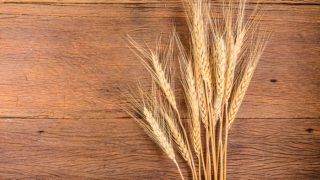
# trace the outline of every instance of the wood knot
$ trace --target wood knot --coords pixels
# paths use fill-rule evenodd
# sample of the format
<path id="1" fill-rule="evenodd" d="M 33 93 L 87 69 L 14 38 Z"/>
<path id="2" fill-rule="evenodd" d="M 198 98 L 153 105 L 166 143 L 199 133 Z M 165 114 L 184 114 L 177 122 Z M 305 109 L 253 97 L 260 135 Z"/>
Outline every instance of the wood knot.
<path id="1" fill-rule="evenodd" d="M 311 133 L 315 130 L 311 128 L 309 128 L 305 130 L 309 133 Z"/>
<path id="2" fill-rule="evenodd" d="M 279 81 L 276 79 L 271 79 L 270 82 L 275 83 Z"/>

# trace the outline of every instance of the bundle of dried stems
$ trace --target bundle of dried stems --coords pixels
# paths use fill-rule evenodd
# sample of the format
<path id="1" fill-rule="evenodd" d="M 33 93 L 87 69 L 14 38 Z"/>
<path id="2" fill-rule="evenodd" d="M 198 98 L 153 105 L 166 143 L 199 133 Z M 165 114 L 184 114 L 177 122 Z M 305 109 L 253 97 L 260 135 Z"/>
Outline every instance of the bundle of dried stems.
<path id="1" fill-rule="evenodd" d="M 188 26 L 190 34 L 190 51 L 187 52 L 174 29 L 165 48 L 161 48 L 160 40 L 155 50 L 144 48 L 129 37 L 130 46 L 150 73 L 152 77 L 152 86 L 151 93 L 145 93 L 138 84 L 138 93 L 127 93 L 125 97 L 130 103 L 126 109 L 146 131 L 149 136 L 153 139 L 175 164 L 183 180 L 184 178 L 176 159 L 176 151 L 180 154 L 190 168 L 192 178 L 197 180 L 226 179 L 228 135 L 261 55 L 265 47 L 267 35 L 258 31 L 257 19 L 260 17 L 256 7 L 249 19 L 245 17 L 245 0 L 234 2 L 230 1 L 221 3 L 222 15 L 218 17 L 211 14 L 209 1 L 203 0 L 183 0 L 183 5 L 186 11 Z M 182 83 L 189 114 L 187 129 L 183 123 L 177 103 L 172 81 L 173 76 L 170 64 L 177 59 L 179 60 Z"/>

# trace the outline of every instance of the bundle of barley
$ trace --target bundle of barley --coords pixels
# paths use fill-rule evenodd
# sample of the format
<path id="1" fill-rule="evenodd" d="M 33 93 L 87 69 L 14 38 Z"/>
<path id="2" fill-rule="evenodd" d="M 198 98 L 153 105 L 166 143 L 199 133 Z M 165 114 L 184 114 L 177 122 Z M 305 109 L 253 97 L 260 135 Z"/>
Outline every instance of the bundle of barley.
<path id="1" fill-rule="evenodd" d="M 259 14 L 256 8 L 253 12 L 251 18 L 245 18 L 245 1 L 222 3 L 222 16 L 218 17 L 211 14 L 209 1 L 204 0 L 182 0 L 186 12 L 190 38 L 190 52 L 186 51 L 175 30 L 170 36 L 166 48 L 161 48 L 160 42 L 154 51 L 149 48 L 145 49 L 129 37 L 129 41 L 132 48 L 152 77 L 152 91 L 148 94 L 140 88 L 139 93 L 128 93 L 125 98 L 131 102 L 127 110 L 147 132 L 151 137 L 176 165 L 182 179 L 184 178 L 176 159 L 176 151 L 180 154 L 190 168 L 194 180 L 226 179 L 227 161 L 227 151 L 228 135 L 257 65 L 266 44 L 266 33 L 259 33 L 257 22 Z M 179 110 L 172 82 L 173 77 L 170 65 L 175 59 L 179 60 L 182 83 L 185 95 L 185 99 L 188 109 L 187 128 L 181 117 L 181 110 Z"/>

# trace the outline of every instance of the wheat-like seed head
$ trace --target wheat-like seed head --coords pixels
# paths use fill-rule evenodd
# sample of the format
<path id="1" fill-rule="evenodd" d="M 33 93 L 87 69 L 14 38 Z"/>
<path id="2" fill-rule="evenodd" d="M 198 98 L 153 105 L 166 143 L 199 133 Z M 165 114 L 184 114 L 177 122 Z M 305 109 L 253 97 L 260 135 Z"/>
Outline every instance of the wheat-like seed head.
<path id="1" fill-rule="evenodd" d="M 236 41 L 235 43 L 231 42 L 230 41 L 228 45 L 229 51 L 228 59 L 227 63 L 228 67 L 226 73 L 226 81 L 225 86 L 226 86 L 225 90 L 225 94 L 224 98 L 225 102 L 227 101 L 230 96 L 233 85 L 234 75 L 235 69 L 240 52 L 241 52 L 244 40 L 245 33 L 242 31 L 241 33 L 237 35 Z"/>
<path id="2" fill-rule="evenodd" d="M 225 17 L 225 26 L 226 36 L 227 56 L 227 65 L 225 81 L 225 85 L 224 102 L 227 102 L 230 96 L 231 91 L 233 86 L 234 73 L 236 65 L 237 56 L 234 56 L 234 50 L 235 42 L 234 44 L 235 39 L 233 29 L 232 22 L 232 17 L 233 11 L 231 5 L 229 5 L 226 12 Z"/>
<path id="3" fill-rule="evenodd" d="M 248 68 L 247 72 L 246 72 L 241 81 L 236 89 L 234 96 L 231 101 L 231 102 L 228 115 L 229 121 L 229 128 L 231 128 L 231 126 L 233 123 L 235 119 L 236 114 L 238 111 L 240 107 L 242 101 L 244 97 L 246 91 L 249 85 L 254 69 L 253 67 L 249 68 Z"/>
<path id="4" fill-rule="evenodd" d="M 214 112 L 214 124 L 218 117 L 220 115 L 221 111 L 222 102 L 224 94 L 225 79 L 226 63 L 226 45 L 224 40 L 222 36 L 217 36 L 215 42 L 215 52 L 214 50 L 215 58 L 215 86 L 216 88 L 215 93 L 214 106 L 213 104 Z"/>
<path id="5" fill-rule="evenodd" d="M 199 80 L 201 79 L 207 84 L 211 83 L 211 71 L 209 59 L 208 47 L 208 31 L 207 26 L 208 22 L 208 15 L 204 13 L 207 12 L 203 0 L 198 0 L 200 1 L 189 2 L 189 4 L 191 11 L 188 15 L 191 33 L 192 48 L 193 58 L 195 63 L 194 64 L 199 74 Z"/>
<path id="6" fill-rule="evenodd" d="M 219 96 L 223 96 L 224 92 L 224 87 L 226 64 L 226 47 L 224 39 L 221 37 L 217 37 L 216 42 L 215 55 L 216 53 L 215 64 L 215 68 L 216 66 L 215 72 L 216 82 L 215 87 L 216 85 L 216 95 Z"/>
<path id="7" fill-rule="evenodd" d="M 164 108 L 162 111 L 162 115 L 163 115 L 166 122 L 173 138 L 173 139 L 175 142 L 181 155 L 186 162 L 187 162 L 190 167 L 191 165 L 191 153 L 187 146 L 183 137 L 183 135 L 180 130 L 176 120 L 172 117 L 174 116 L 168 114 Z"/>
<path id="8" fill-rule="evenodd" d="M 254 27 L 258 24 L 254 21 L 259 18 L 258 13 L 257 15 L 258 10 L 258 6 L 256 6 L 252 14 L 252 19 L 245 23 L 244 22 L 244 16 L 245 12 L 246 0 L 240 0 L 238 10 L 236 21 L 234 26 L 237 29 L 233 30 L 232 13 L 232 9 L 228 8 L 225 20 L 226 28 L 226 37 L 228 44 L 228 65 L 226 73 L 226 80 L 224 100 L 225 103 L 228 102 L 231 94 L 234 83 L 236 65 L 238 64 L 241 57 L 245 48 L 244 46 L 248 46 L 249 45 L 245 42 L 249 33 L 255 34 Z M 252 31 L 248 31 L 251 29 Z"/>
<path id="9" fill-rule="evenodd" d="M 171 143 L 170 139 L 166 133 L 163 127 L 162 128 L 159 119 L 156 119 L 152 112 L 146 107 L 144 107 L 143 110 L 143 114 L 145 115 L 145 119 L 151 127 L 151 132 L 150 132 L 152 137 L 168 156 L 170 159 L 175 160 L 175 155 L 173 147 Z"/>
<path id="10" fill-rule="evenodd" d="M 230 129 L 235 119 L 235 117 L 240 107 L 240 106 L 253 75 L 255 69 L 261 56 L 266 44 L 268 36 L 267 38 L 264 34 L 264 36 L 260 36 L 257 37 L 252 36 L 251 42 L 251 46 L 252 48 L 250 53 L 248 57 L 247 57 L 249 62 L 247 63 L 245 68 L 240 72 L 240 76 L 237 85 L 234 90 L 232 96 L 230 106 L 228 110 L 228 128 Z"/>
<path id="11" fill-rule="evenodd" d="M 163 61 L 168 61 L 167 57 L 168 57 L 172 54 L 171 50 L 173 49 L 172 46 L 173 40 L 171 37 L 169 44 L 168 51 L 166 52 L 166 56 L 163 57 L 162 61 L 160 59 L 160 45 L 156 48 L 156 52 L 149 49 L 147 50 L 142 47 L 131 38 L 129 36 L 129 41 L 133 48 L 133 50 L 136 54 L 141 60 L 143 64 L 150 73 L 153 78 L 161 89 L 170 104 L 174 110 L 178 112 L 177 103 L 175 97 L 173 88 L 171 84 L 170 74 L 167 70 L 166 72 L 166 67 L 163 67 L 161 62 Z"/>
<path id="12" fill-rule="evenodd" d="M 196 81 L 194 76 L 192 63 L 185 51 L 180 39 L 175 32 L 174 35 L 179 51 L 179 58 L 181 74 L 182 79 L 182 83 L 184 90 L 189 111 L 191 119 L 191 135 L 192 139 L 193 147 L 197 155 L 199 156 L 201 149 L 202 144 L 201 141 L 201 127 L 200 123 L 199 104 L 196 87 Z"/>
<path id="13" fill-rule="evenodd" d="M 158 84 L 161 88 L 162 89 L 164 94 L 166 95 L 167 99 L 174 109 L 177 110 L 177 105 L 176 100 L 174 94 L 173 88 L 171 86 L 170 82 L 167 78 L 165 71 L 162 67 L 159 61 L 159 57 L 157 55 L 153 54 L 152 57 L 152 62 L 156 75 L 156 76 L 158 80 Z"/>
<path id="14" fill-rule="evenodd" d="M 159 110 L 154 108 L 151 96 L 145 94 L 140 86 L 137 92 L 132 91 L 132 89 L 127 89 L 127 91 L 123 91 L 122 94 L 128 101 L 128 106 L 124 107 L 127 113 L 135 119 L 136 121 L 146 132 L 153 140 L 168 156 L 171 159 L 175 162 L 175 153 L 172 144 L 170 132 L 167 130 L 167 126 L 163 118 L 159 114 Z"/>
<path id="15" fill-rule="evenodd" d="M 208 45 L 208 31 L 207 26 L 208 22 L 208 12 L 203 4 L 203 0 L 195 1 L 189 0 L 189 6 L 190 12 L 188 13 L 189 25 L 191 32 L 192 51 L 196 85 L 197 92 L 199 100 L 199 105 L 201 120 L 206 128 L 208 128 L 208 112 L 207 101 L 208 101 L 207 97 L 212 94 L 211 77 L 211 69 L 209 60 Z"/>
<path id="16" fill-rule="evenodd" d="M 204 85 L 201 81 L 200 83 L 197 82 L 198 86 L 197 84 L 197 89 L 199 100 L 200 117 L 202 122 L 203 123 L 205 128 L 207 128 L 209 127 L 208 116 L 208 112 L 207 101 L 205 93 Z"/>
<path id="17" fill-rule="evenodd" d="M 191 109 L 192 127 L 192 137 L 194 145 L 194 148 L 197 154 L 199 155 L 201 150 L 201 133 L 200 128 L 199 109 L 199 104 L 197 94 L 196 92 L 195 79 L 193 75 L 192 65 L 189 61 L 186 65 L 185 75 L 186 77 L 186 81 L 188 88 L 186 94 Z"/>

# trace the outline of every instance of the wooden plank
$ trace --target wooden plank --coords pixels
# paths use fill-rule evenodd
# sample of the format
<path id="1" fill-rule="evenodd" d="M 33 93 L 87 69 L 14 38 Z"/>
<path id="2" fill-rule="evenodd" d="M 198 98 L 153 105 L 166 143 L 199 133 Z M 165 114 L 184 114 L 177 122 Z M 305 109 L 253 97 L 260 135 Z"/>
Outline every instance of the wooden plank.
<path id="1" fill-rule="evenodd" d="M 146 79 L 148 76 L 137 59 L 127 47 L 127 43 L 122 38 L 124 34 L 129 33 L 140 42 L 144 40 L 152 46 L 160 32 L 167 34 L 170 30 L 174 18 L 179 32 L 185 36 L 187 32 L 182 10 L 175 6 L 164 7 L 159 5 L 86 5 L 79 6 L 21 5 L 5 4 L 0 6 L 0 34 L 1 38 L 0 67 L 0 113 L 0 117 L 65 118 L 111 118 L 128 116 L 123 113 L 119 104 L 119 89 L 125 85 L 132 85 L 135 79 Z M 320 118 L 320 102 L 314 100 L 320 97 L 319 85 L 320 81 L 319 43 L 320 35 L 319 29 L 320 6 L 305 6 L 265 5 L 266 12 L 261 22 L 269 27 L 274 33 L 258 67 L 238 117 L 245 118 Z M 182 105 L 181 87 L 177 86 L 178 98 Z"/>
<path id="2" fill-rule="evenodd" d="M 174 20 L 181 35 L 186 36 L 186 27 L 182 10 L 177 0 L 162 1 L 156 0 L 121 0 L 117 1 L 105 0 L 43 0 L 3 0 L 0 9 L 0 175 L 0 179 L 151 179 L 179 179 L 174 166 L 158 149 L 135 123 L 121 111 L 118 89 L 127 84 L 132 85 L 135 79 L 147 80 L 147 75 L 121 38 L 124 34 L 129 33 L 140 42 L 145 41 L 153 45 L 159 32 L 168 33 Z M 228 171 L 229 179 L 316 179 L 320 177 L 320 132 L 320 103 L 316 100 L 320 98 L 320 53 L 319 49 L 320 33 L 320 8 L 318 0 L 276 0 L 268 1 L 261 1 L 266 12 L 261 22 L 274 31 L 273 35 L 256 73 L 238 117 L 247 118 L 237 120 L 231 132 Z M 177 86 L 177 93 L 183 109 L 181 87 Z M 183 173 L 188 173 L 186 165 L 182 164 Z"/>
<path id="3" fill-rule="evenodd" d="M 63 4 L 113 4 L 134 3 L 144 3 L 148 4 L 153 3 L 175 3 L 182 2 L 179 0 L 168 0 L 164 1 L 158 0 L 3 0 L 0 2 L 7 3 L 16 3 L 23 4 L 21 3 L 38 4 L 54 3 Z M 320 4 L 319 1 L 315 0 L 302 0 L 304 1 L 298 0 L 261 0 L 260 3 L 265 4 L 299 4 L 297 5 L 304 4 Z M 255 3 L 258 1 L 256 0 L 247 0 L 248 3 Z"/>
<path id="4" fill-rule="evenodd" d="M 45 18 L 46 16 L 71 17 L 85 18 L 86 17 L 107 17 L 109 18 L 114 17 L 126 19 L 135 17 L 144 18 L 168 17 L 173 18 L 184 16 L 183 7 L 178 3 L 142 3 L 134 4 L 136 3 L 128 4 L 98 4 L 100 5 L 92 4 L 63 4 L 59 5 L 51 4 L 34 4 L 32 3 L 28 4 L 2 3 L 1 7 L 1 12 L 2 16 L 7 15 L 17 15 L 21 16 L 25 15 L 42 16 Z M 319 20 L 318 13 L 319 6 L 312 4 L 295 5 L 281 4 L 262 4 L 260 7 L 266 12 L 265 17 L 269 19 L 272 18 L 276 21 L 292 20 L 297 22 L 297 15 L 301 21 L 312 21 L 312 19 L 308 19 L 307 17 L 311 16 L 315 18 L 313 23 L 317 23 L 317 20 Z M 257 5 L 254 4 L 248 4 L 246 9 L 251 9 Z M 220 6 L 212 3 L 212 8 L 218 7 Z M 292 18 L 282 19 L 285 17 L 289 17 L 292 16 Z M 277 14 L 282 16 L 273 16 Z M 290 14 L 285 14 L 284 12 L 288 13 Z M 311 11 L 306 11 L 307 9 Z"/>
<path id="5" fill-rule="evenodd" d="M 99 119 L 27 119 L 1 118 L 0 123 L 0 178 L 51 179 L 65 178 L 118 179 L 179 179 L 174 166 L 160 151 L 137 124 L 131 119 L 111 119 L 107 120 Z M 320 135 L 319 131 L 320 123 L 319 119 L 238 119 L 230 134 L 228 174 L 230 179 L 307 179 L 317 179 L 320 175 L 319 169 L 320 165 Z M 181 163 L 184 174 L 188 174 L 186 164 Z"/>

